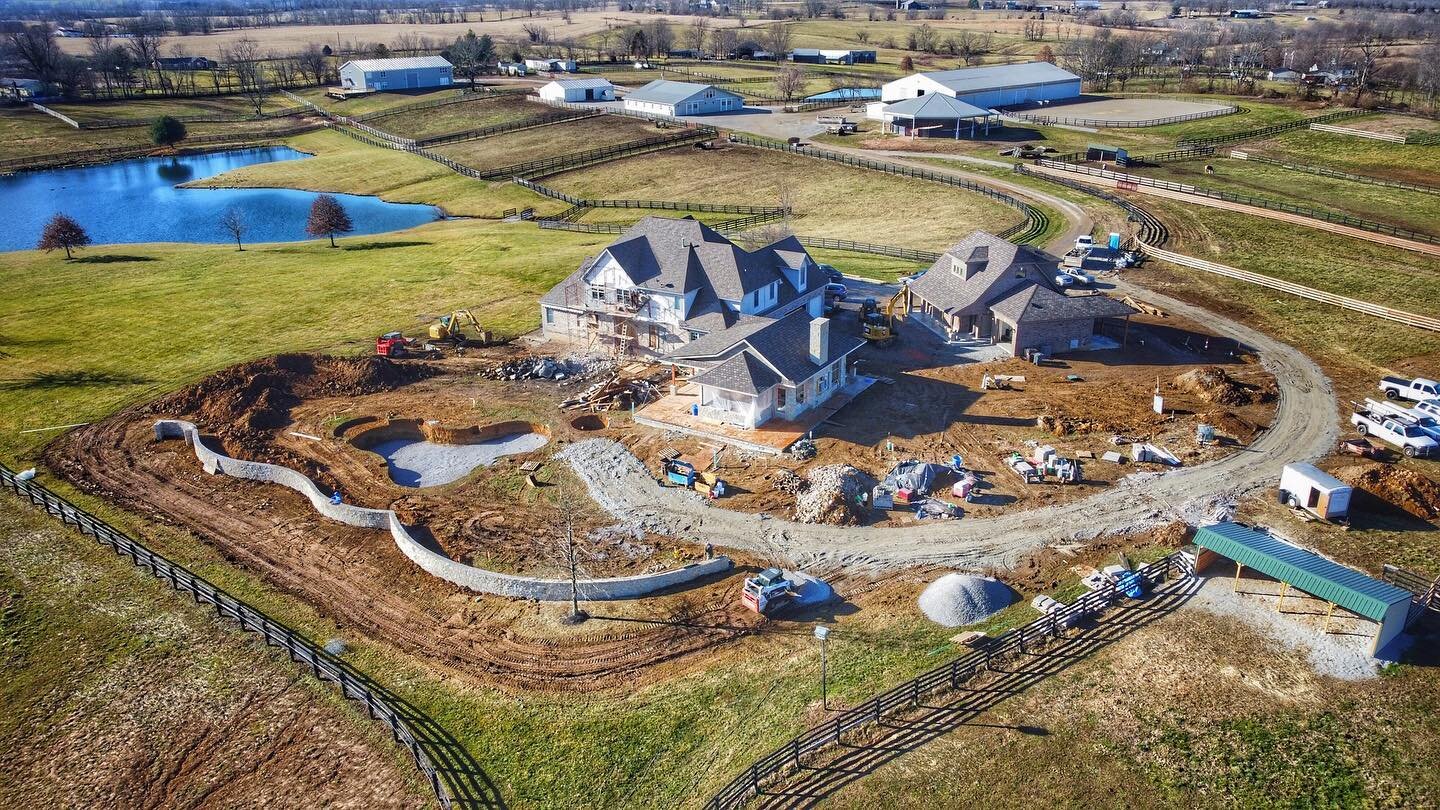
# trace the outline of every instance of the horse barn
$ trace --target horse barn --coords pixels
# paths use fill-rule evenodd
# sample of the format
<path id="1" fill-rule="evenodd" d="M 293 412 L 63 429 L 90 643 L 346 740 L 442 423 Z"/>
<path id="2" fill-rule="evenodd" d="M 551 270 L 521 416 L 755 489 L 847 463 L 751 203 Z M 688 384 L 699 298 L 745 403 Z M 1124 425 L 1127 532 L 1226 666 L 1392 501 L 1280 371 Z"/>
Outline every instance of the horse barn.
<path id="1" fill-rule="evenodd" d="M 1081 78 L 1050 63 L 1040 61 L 1006 65 L 993 65 L 914 74 L 882 85 L 881 100 L 887 104 L 932 94 L 944 95 L 977 107 L 988 109 L 1024 104 L 1043 103 L 1073 100 L 1081 95 Z"/>
<path id="2" fill-rule="evenodd" d="M 439 56 L 353 60 L 342 65 L 339 71 L 343 90 L 355 92 L 370 92 L 393 91 L 451 86 L 453 80 L 451 63 Z"/>
<path id="3" fill-rule="evenodd" d="M 1198 573 L 1219 564 L 1222 557 L 1235 563 L 1235 581 L 1237 590 L 1246 568 L 1279 582 L 1277 609 L 1283 611 L 1286 597 L 1292 589 L 1311 596 L 1328 605 L 1324 617 L 1324 633 L 1330 633 L 1332 622 L 1350 618 L 1335 613 L 1337 608 L 1376 626 L 1371 653 L 1376 654 L 1405 630 L 1410 618 L 1414 594 L 1395 585 L 1376 579 L 1258 529 L 1240 523 L 1219 523 L 1199 528 L 1193 541 L 1198 548 L 1195 568 Z"/>

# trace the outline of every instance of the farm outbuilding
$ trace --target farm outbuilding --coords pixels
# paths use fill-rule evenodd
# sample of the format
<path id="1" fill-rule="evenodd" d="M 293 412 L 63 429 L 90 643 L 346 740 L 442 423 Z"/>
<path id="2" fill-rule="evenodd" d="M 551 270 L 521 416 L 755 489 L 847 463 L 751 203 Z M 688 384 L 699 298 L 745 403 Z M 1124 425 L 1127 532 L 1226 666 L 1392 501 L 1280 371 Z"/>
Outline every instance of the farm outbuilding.
<path id="1" fill-rule="evenodd" d="M 587 78 L 585 79 L 565 79 L 552 81 L 540 88 L 538 95 L 543 100 L 553 102 L 570 102 L 574 103 L 615 101 L 615 88 L 611 82 L 603 78 Z"/>
<path id="2" fill-rule="evenodd" d="M 709 85 L 660 79 L 652 81 L 640 88 L 626 95 L 623 100 L 625 109 L 637 112 L 670 116 L 693 115 L 706 115 L 739 110 L 745 105 L 740 95 Z"/>
<path id="3" fill-rule="evenodd" d="M 523 61 L 525 66 L 529 71 L 554 73 L 559 72 L 575 72 L 577 67 L 575 60 L 571 59 L 545 58 L 528 58 Z"/>
<path id="4" fill-rule="evenodd" d="M 824 64 L 845 64 L 872 63 L 876 62 L 876 50 L 858 50 L 803 48 L 796 48 L 788 55 L 790 61 L 797 63 Z"/>
<path id="5" fill-rule="evenodd" d="M 439 56 L 402 58 L 353 60 L 342 65 L 339 72 L 343 88 L 347 90 L 373 92 L 442 87 L 451 86 L 453 79 L 453 69 L 451 63 Z"/>
<path id="6" fill-rule="evenodd" d="M 998 117 L 989 111 L 945 95 L 932 94 L 908 99 L 882 106 L 880 117 L 887 131 L 897 134 L 922 137 L 973 138 L 981 134 L 988 134 L 992 118 Z"/>
<path id="7" fill-rule="evenodd" d="M 1410 591 L 1374 578 L 1255 528 L 1237 523 L 1219 523 L 1199 528 L 1194 542 L 1202 551 L 1197 557 L 1197 570 L 1202 570 L 1215 562 L 1216 555 L 1236 562 L 1236 582 L 1244 568 L 1248 568 L 1279 581 L 1282 585 L 1279 597 L 1282 601 L 1289 589 L 1293 588 L 1330 604 L 1326 619 L 1327 629 L 1337 607 L 1377 625 L 1371 652 L 1377 653 L 1405 630 L 1414 596 Z"/>
<path id="8" fill-rule="evenodd" d="M 933 94 L 945 95 L 985 109 L 1030 103 L 1062 101 L 1077 98 L 1081 92 L 1081 78 L 1046 61 L 1006 65 L 994 65 L 915 74 L 885 84 L 882 89 L 882 101 L 891 102 Z"/>

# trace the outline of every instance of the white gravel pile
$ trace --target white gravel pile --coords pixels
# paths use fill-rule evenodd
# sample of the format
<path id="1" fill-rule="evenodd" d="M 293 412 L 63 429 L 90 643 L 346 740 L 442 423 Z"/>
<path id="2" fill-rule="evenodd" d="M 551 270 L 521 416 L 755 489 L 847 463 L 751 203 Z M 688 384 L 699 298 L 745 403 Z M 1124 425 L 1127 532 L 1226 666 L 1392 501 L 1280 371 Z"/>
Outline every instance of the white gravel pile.
<path id="1" fill-rule="evenodd" d="M 861 510 L 858 506 L 859 496 L 868 494 L 876 483 L 872 477 L 849 465 L 826 465 L 815 469 L 808 475 L 808 486 L 801 491 L 796 500 L 795 520 L 802 523 L 824 523 L 836 525 L 848 525 L 860 522 Z"/>
<path id="2" fill-rule="evenodd" d="M 918 604 L 923 613 L 931 620 L 945 627 L 959 627 L 977 623 L 1016 602 L 1016 593 L 1007 586 L 994 578 L 967 574 L 949 573 L 927 586 L 918 599 Z"/>

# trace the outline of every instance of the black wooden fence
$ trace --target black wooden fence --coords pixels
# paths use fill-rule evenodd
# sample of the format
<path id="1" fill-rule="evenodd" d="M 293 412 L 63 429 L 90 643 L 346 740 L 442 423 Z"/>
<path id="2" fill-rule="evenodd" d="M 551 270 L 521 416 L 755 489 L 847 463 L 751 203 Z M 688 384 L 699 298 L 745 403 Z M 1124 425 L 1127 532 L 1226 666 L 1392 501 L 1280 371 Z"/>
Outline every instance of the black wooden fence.
<path id="1" fill-rule="evenodd" d="M 152 145 L 136 147 L 125 147 L 79 150 L 22 157 L 0 161 L 0 174 L 18 171 L 35 170 L 66 166 L 90 165 L 148 156 L 158 149 Z M 318 130 L 326 126 L 320 122 L 315 121 L 268 131 L 243 132 L 189 137 L 178 145 L 181 150 L 189 151 L 189 147 L 221 145 L 258 145 L 268 141 Z"/>
<path id="2" fill-rule="evenodd" d="M 1371 232 L 1394 236 L 1418 242 L 1440 245 L 1440 236 L 1420 232 L 1324 210 L 1240 194 L 1133 175 L 1116 173 L 1108 170 L 1048 159 L 1037 160 L 1040 165 L 1085 175 L 1101 177 L 1134 186 L 1150 187 L 1293 214 Z"/>
<path id="3" fill-rule="evenodd" d="M 252 122 L 291 117 L 313 112 L 310 108 L 303 106 L 295 106 L 257 114 L 199 114 L 170 116 L 184 123 L 233 123 Z M 146 127 L 152 125 L 153 119 L 143 118 L 107 118 L 103 119 L 75 119 L 81 129 L 108 129 Z"/>
<path id="4" fill-rule="evenodd" d="M 1122 596 L 1113 583 L 1106 584 L 1053 613 L 990 640 L 984 647 L 963 655 L 851 708 L 835 711 L 834 718 L 808 730 L 766 754 L 715 794 L 705 805 L 706 810 L 730 810 L 741 807 L 761 792 L 765 784 L 776 777 L 803 767 L 802 757 L 839 743 L 843 734 L 879 722 L 891 713 L 916 707 L 923 697 L 956 688 L 990 666 L 992 661 L 1015 652 L 1024 653 L 1028 644 L 1060 636 L 1069 625 L 1114 605 Z M 1192 575 L 1187 556 L 1176 552 L 1137 571 L 1151 588 L 1173 577 Z"/>
<path id="5" fill-rule="evenodd" d="M 539 177 L 647 152 L 670 148 L 686 142 L 713 138 L 716 134 L 715 130 L 707 128 L 692 128 L 673 133 L 623 143 L 611 146 L 491 169 L 482 170 L 481 176 L 487 179 L 497 179 L 519 177 Z"/>
<path id="6" fill-rule="evenodd" d="M 788 214 L 790 210 L 779 206 L 763 206 L 672 201 L 617 199 L 589 199 L 567 194 L 527 178 L 515 177 L 513 182 L 541 195 L 569 203 L 573 206 L 592 208 L 644 209 L 755 215 L 766 214 Z"/>
<path id="7" fill-rule="evenodd" d="M 1353 182 L 1432 194 L 1440 194 L 1440 186 L 1435 186 L 1403 182 L 1382 178 L 1339 171 L 1320 166 L 1293 163 L 1244 152 L 1231 151 L 1231 158 L 1270 165 L 1289 170 Z"/>
<path id="8" fill-rule="evenodd" d="M 521 130 L 598 116 L 604 114 L 598 111 L 588 112 L 561 112 L 465 130 L 457 131 L 415 140 L 415 145 L 424 147 L 478 139 Z"/>
<path id="9" fill-rule="evenodd" d="M 1016 173 L 1037 177 L 1049 182 L 1057 183 L 1071 189 L 1115 205 L 1126 211 L 1129 221 L 1137 223 L 1139 227 L 1138 236 L 1141 241 L 1154 247 L 1163 246 L 1168 240 L 1169 234 L 1168 229 L 1162 221 L 1147 210 L 1129 200 L 1107 192 L 1093 186 L 1064 178 L 1033 173 L 1028 170 L 1021 164 L 1015 164 L 1014 169 Z"/>
<path id="10" fill-rule="evenodd" d="M 454 760 L 453 740 L 441 745 L 428 744 L 415 719 L 416 710 L 393 697 L 358 670 L 308 640 L 296 632 L 196 574 L 158 554 L 35 481 L 20 481 L 10 468 L 0 465 L 0 488 L 7 489 L 122 556 L 196 602 L 214 607 L 218 617 L 236 620 L 243 630 L 260 634 L 268 645 L 285 649 L 293 661 L 309 668 L 316 678 L 336 684 L 346 698 L 362 703 L 371 716 L 389 728 L 395 741 L 405 747 L 426 778 L 440 806 L 444 809 L 497 803 L 487 787 L 479 797 L 464 789 L 457 791 L 453 782 L 466 769 Z"/>
<path id="11" fill-rule="evenodd" d="M 937 252 L 870 243 L 819 237 L 797 236 L 798 240 L 807 247 L 821 249 L 829 249 L 888 256 L 923 263 L 932 263 L 939 260 L 941 254 Z"/>

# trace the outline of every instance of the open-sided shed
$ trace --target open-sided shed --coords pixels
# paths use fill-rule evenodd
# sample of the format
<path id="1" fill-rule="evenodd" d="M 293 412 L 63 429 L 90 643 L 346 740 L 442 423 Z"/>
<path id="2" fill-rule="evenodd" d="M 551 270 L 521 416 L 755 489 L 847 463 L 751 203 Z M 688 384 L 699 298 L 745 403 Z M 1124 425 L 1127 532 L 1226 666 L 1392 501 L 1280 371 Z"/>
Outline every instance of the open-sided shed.
<path id="1" fill-rule="evenodd" d="M 1371 651 L 1376 653 L 1404 630 L 1413 596 L 1409 591 L 1359 572 L 1249 526 L 1237 523 L 1219 523 L 1200 528 L 1195 537 L 1196 545 L 1280 581 L 1283 588 L 1292 587 L 1329 603 L 1333 607 L 1340 607 L 1379 625 Z"/>

